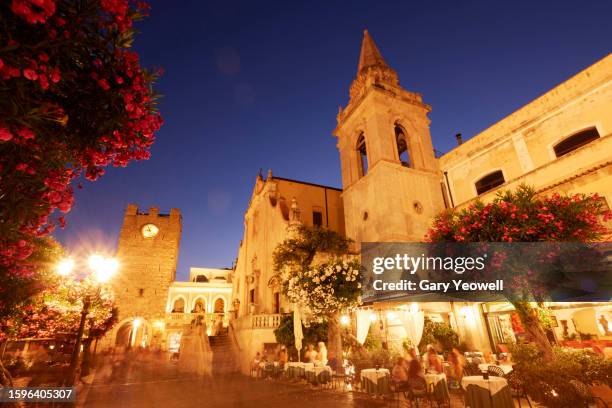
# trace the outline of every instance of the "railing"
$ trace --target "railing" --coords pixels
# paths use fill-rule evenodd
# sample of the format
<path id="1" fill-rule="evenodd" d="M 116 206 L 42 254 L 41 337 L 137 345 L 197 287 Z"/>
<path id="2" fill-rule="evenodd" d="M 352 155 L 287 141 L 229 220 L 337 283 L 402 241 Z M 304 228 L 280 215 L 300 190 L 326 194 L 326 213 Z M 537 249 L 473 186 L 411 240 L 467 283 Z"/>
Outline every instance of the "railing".
<path id="1" fill-rule="evenodd" d="M 273 328 L 277 328 L 280 324 L 281 319 L 282 315 L 280 314 L 264 314 L 260 315 L 251 315 L 251 324 L 252 328 L 262 329 Z"/>
<path id="2" fill-rule="evenodd" d="M 205 320 L 207 327 L 211 327 L 215 324 L 219 322 L 219 319 L 221 319 L 223 323 L 223 327 L 227 327 L 229 320 L 229 313 L 175 313 L 167 313 L 166 316 L 167 321 L 172 324 L 188 324 L 199 316 L 202 316 Z"/>

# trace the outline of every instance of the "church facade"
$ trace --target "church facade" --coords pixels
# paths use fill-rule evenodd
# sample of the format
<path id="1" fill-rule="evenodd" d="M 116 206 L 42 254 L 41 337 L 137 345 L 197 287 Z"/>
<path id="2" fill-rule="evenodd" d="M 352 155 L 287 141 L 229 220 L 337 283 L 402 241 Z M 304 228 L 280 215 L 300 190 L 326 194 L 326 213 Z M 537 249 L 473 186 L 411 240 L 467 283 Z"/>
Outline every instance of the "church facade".
<path id="1" fill-rule="evenodd" d="M 420 94 L 404 89 L 399 82 L 399 76 L 385 61 L 370 35 L 365 30 L 356 77 L 349 90 L 349 102 L 337 115 L 337 126 L 334 132 L 341 161 L 342 191 L 333 190 L 338 219 L 331 228 L 354 240 L 358 250 L 361 242 L 410 242 L 423 241 L 435 215 L 447 208 L 463 208 L 478 198 L 487 202 L 500 190 L 513 189 L 522 183 L 533 186 L 539 194 L 564 193 L 598 193 L 606 207 L 612 200 L 612 54 L 604 58 L 465 142 L 458 136 L 458 146 L 444 155 L 435 155 L 430 133 L 428 113 L 432 110 Z M 279 295 L 272 268 L 272 253 L 275 245 L 291 235 L 291 224 L 299 221 L 312 226 L 309 214 L 313 198 L 321 191 L 304 189 L 299 192 L 281 193 L 286 215 L 274 206 L 281 190 L 270 172 L 267 179 L 257 178 L 253 194 L 245 215 L 245 230 L 233 279 L 233 303 L 238 315 L 232 323 L 237 339 L 243 371 L 257 350 L 274 345 L 273 329 L 279 324 L 281 313 L 291 311 Z M 420 307 L 430 319 L 449 323 L 472 348 L 493 351 L 500 344 L 511 342 L 520 334 L 512 322 L 513 309 L 510 304 L 455 303 L 420 303 Z M 602 326 L 601 321 L 612 321 L 612 305 L 608 303 L 551 305 L 558 323 L 549 334 L 553 341 L 561 341 L 578 333 L 588 333 L 600 338 L 608 338 L 612 328 Z M 257 235 L 258 217 L 265 219 L 265 233 Z M 373 307 L 391 310 L 402 305 L 386 304 Z M 397 323 L 387 318 L 385 323 L 390 329 Z M 294 181 L 294 185 L 309 185 Z"/>

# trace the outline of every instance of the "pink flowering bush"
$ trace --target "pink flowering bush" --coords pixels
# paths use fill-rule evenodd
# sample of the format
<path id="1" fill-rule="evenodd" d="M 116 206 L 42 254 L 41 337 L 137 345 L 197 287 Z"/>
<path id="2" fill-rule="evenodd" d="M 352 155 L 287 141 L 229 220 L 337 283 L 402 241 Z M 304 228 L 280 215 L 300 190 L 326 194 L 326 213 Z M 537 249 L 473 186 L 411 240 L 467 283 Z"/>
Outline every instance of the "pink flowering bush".
<path id="1" fill-rule="evenodd" d="M 602 202 L 596 194 L 591 195 L 577 194 L 569 196 L 563 196 L 556 193 L 550 196 L 538 197 L 533 188 L 522 184 L 514 191 L 499 192 L 493 201 L 487 203 L 477 200 L 466 208 L 458 211 L 445 211 L 436 217 L 426 239 L 432 242 L 540 242 L 544 241 L 565 242 L 592 242 L 608 238 L 610 232 L 605 223 L 612 219 L 612 213 L 604 207 Z M 539 308 L 528 301 L 513 299 L 513 304 L 526 331 L 542 352 L 546 360 L 553 360 L 552 348 L 542 327 Z M 538 287 L 532 287 L 528 270 L 525 274 L 510 284 L 527 292 L 537 291 Z M 543 256 L 540 262 L 546 262 Z M 528 264 L 524 259 L 522 264 Z"/>
<path id="2" fill-rule="evenodd" d="M 155 107 L 156 97 L 151 88 L 156 75 L 142 68 L 137 54 L 129 49 L 135 35 L 131 24 L 148 12 L 146 3 L 123 0 L 7 0 L 0 3 L 0 145 L 0 310 L 9 310 L 11 306 L 2 290 L 16 281 L 40 287 L 40 263 L 32 257 L 42 241 L 57 225 L 64 227 L 64 214 L 70 211 L 74 202 L 72 183 L 82 176 L 92 181 L 103 175 L 105 166 L 126 166 L 130 161 L 148 159 L 155 134 L 163 122 Z"/>
<path id="3" fill-rule="evenodd" d="M 111 291 L 105 288 L 98 289 L 95 283 L 89 280 L 77 281 L 69 279 L 59 281 L 39 294 L 9 318 L 0 321 L 0 341 L 7 338 L 19 339 L 24 338 L 53 338 L 59 335 L 77 335 L 85 294 L 91 294 L 91 304 L 85 329 L 85 336 L 100 337 L 114 326 L 116 322 L 117 313 L 114 305 L 114 297 Z"/>
<path id="4" fill-rule="evenodd" d="M 552 196 L 537 197 L 534 190 L 522 184 L 515 192 L 507 191 L 501 193 L 491 202 L 486 204 L 479 200 L 471 204 L 467 208 L 457 211 L 446 211 L 437 216 L 427 238 L 433 242 L 537 242 L 541 241 L 584 242 L 597 241 L 610 232 L 603 223 L 612 219 L 612 212 L 605 209 L 597 194 L 590 195 L 578 194 L 564 197 L 555 192 Z"/>

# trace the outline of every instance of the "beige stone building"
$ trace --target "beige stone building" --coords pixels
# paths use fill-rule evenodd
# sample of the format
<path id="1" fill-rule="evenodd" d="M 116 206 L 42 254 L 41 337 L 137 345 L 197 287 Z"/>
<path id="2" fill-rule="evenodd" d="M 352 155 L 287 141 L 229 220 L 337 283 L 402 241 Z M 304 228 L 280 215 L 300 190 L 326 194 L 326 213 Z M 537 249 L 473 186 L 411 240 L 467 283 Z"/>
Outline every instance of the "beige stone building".
<path id="1" fill-rule="evenodd" d="M 260 175 L 256 178 L 254 188 L 244 218 L 244 235 L 238 250 L 238 255 L 233 277 L 232 306 L 235 319 L 232 323 L 235 345 L 239 351 L 240 363 L 242 370 L 247 372 L 249 363 L 256 351 L 262 350 L 265 345 L 272 346 L 277 342 L 272 331 L 279 325 L 281 315 L 292 310 L 280 294 L 279 282 L 274 273 L 272 255 L 276 246 L 290 236 L 292 226 L 299 224 L 310 226 L 320 226 L 344 234 L 344 215 L 340 189 L 273 176 L 271 170 L 264 180 Z"/>
<path id="2" fill-rule="evenodd" d="M 359 245 L 368 241 L 422 241 L 435 215 L 446 208 L 462 207 L 476 199 L 491 200 L 500 189 L 513 189 L 521 183 L 532 185 L 541 193 L 598 193 L 608 206 L 612 199 L 612 54 L 606 57 L 467 141 L 446 154 L 436 157 L 429 130 L 431 106 L 425 103 L 422 96 L 401 87 L 398 74 L 387 64 L 366 30 L 363 39 L 356 77 L 350 87 L 348 104 L 337 114 L 338 125 L 334 131 L 341 160 L 342 190 L 275 178 L 270 174 L 265 181 L 259 176 L 245 216 L 245 230 L 233 279 L 233 308 L 239 314 L 233 328 L 237 334 L 243 369 L 256 351 L 275 341 L 271 331 L 280 321 L 279 313 L 291 311 L 279 294 L 272 270 L 272 251 L 287 235 L 292 222 L 313 223 L 315 208 L 325 209 L 324 226 L 345 233 Z M 514 337 L 510 304 L 454 303 L 420 303 L 420 307 L 430 319 L 449 322 L 473 348 L 494 349 L 497 344 L 512 341 Z M 590 333 L 600 338 L 610 338 L 612 307 L 610 303 L 552 305 L 559 323 L 549 334 L 552 340 L 559 341 L 577 332 Z M 398 324 L 392 319 L 385 319 L 390 333 Z M 391 310 L 399 305 L 373 305 Z M 323 206 L 323 192 L 329 205 Z"/>

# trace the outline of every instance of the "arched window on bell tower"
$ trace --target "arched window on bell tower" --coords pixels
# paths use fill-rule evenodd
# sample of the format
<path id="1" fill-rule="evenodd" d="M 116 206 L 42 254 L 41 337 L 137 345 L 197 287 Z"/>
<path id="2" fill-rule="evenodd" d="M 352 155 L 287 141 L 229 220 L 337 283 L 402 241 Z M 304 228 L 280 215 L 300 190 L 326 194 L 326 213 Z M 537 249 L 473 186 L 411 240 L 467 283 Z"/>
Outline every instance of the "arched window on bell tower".
<path id="1" fill-rule="evenodd" d="M 356 147 L 359 157 L 359 163 L 360 177 L 366 176 L 368 169 L 368 162 L 365 137 L 363 131 L 359 136 L 357 142 Z"/>
<path id="2" fill-rule="evenodd" d="M 408 148 L 408 142 L 405 130 L 399 125 L 397 123 L 394 128 L 395 135 L 398 155 L 399 160 L 402 165 L 406 167 L 411 167 L 411 165 Z"/>

